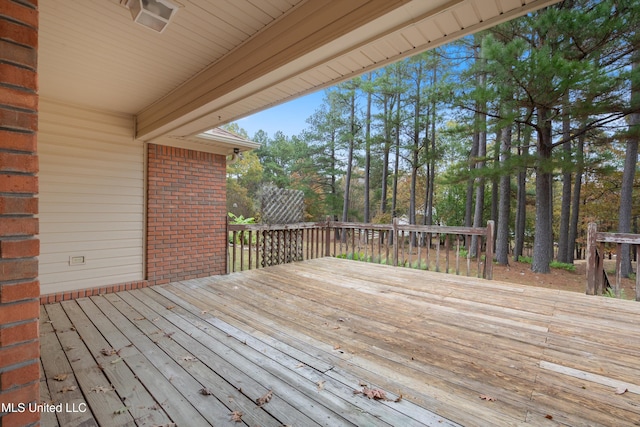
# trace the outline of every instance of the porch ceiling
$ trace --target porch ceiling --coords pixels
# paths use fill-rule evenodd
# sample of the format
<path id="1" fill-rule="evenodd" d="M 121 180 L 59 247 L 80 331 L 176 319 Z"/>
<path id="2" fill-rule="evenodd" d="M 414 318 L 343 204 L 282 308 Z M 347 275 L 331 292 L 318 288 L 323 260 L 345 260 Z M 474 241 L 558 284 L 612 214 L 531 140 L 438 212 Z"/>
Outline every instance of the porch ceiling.
<path id="1" fill-rule="evenodd" d="M 161 35 L 134 23 L 128 9 L 121 5 L 126 0 L 41 0 L 40 5 L 39 58 L 40 96 L 91 108 L 129 113 L 137 116 L 137 138 L 147 141 L 171 138 L 184 138 L 355 76 L 367 71 L 556 2 L 557 0 L 351 0 L 174 0 L 180 7 L 173 21 Z"/>

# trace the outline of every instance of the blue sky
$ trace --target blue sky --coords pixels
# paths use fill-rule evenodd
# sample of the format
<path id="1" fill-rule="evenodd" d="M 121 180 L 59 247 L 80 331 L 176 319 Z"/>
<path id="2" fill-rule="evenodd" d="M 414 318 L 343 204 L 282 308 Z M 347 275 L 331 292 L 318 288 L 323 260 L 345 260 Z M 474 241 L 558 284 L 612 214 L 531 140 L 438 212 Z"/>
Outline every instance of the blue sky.
<path id="1" fill-rule="evenodd" d="M 246 130 L 249 137 L 253 137 L 257 131 L 264 130 L 270 138 L 278 131 L 282 131 L 286 136 L 291 136 L 300 134 L 302 130 L 308 127 L 306 120 L 321 106 L 325 91 L 321 90 L 308 95 L 241 119 L 236 122 L 240 128 Z"/>

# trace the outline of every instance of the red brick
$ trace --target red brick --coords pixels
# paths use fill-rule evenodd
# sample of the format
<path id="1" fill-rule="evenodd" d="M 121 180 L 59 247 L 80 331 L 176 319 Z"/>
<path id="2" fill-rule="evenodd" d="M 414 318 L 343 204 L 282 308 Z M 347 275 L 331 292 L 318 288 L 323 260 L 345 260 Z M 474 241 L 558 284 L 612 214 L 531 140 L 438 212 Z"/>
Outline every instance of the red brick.
<path id="1" fill-rule="evenodd" d="M 16 258 L 35 257 L 39 255 L 40 243 L 38 239 L 28 239 L 24 240 L 6 240 L 4 241 L 0 240 L 0 258 Z"/>
<path id="2" fill-rule="evenodd" d="M 37 66 L 37 50 L 30 47 L 18 45 L 9 41 L 3 40 L 0 39 L 0 60 L 2 60 L 29 68 L 35 70 Z"/>
<path id="3" fill-rule="evenodd" d="M 36 92 L 38 88 L 37 76 L 36 72 L 10 64 L 4 63 L 0 63 L 0 81 L 6 84 L 26 88 Z M 0 9 L 4 3 L 3 1 L 0 5 Z"/>
<path id="4" fill-rule="evenodd" d="M 7 214 L 13 215 L 18 214 L 38 214 L 38 199 L 34 197 L 24 197 L 0 195 L 0 215 Z"/>
<path id="5" fill-rule="evenodd" d="M 15 322 L 19 322 L 24 320 L 37 319 L 39 318 L 39 305 L 37 300 L 29 300 L 23 302 L 4 304 L 1 306 L 0 315 L 0 325 L 4 325 Z"/>
<path id="6" fill-rule="evenodd" d="M 20 283 L 8 284 L 0 285 L 0 303 L 6 303 L 19 301 L 28 299 L 37 298 L 40 294 L 40 288 L 38 280 Z"/>
<path id="7" fill-rule="evenodd" d="M 0 18 L 1 25 L 0 26 L 0 38 L 33 48 L 37 48 L 38 44 L 38 36 L 37 31 L 35 28 L 23 25 L 4 19 Z"/>
<path id="8" fill-rule="evenodd" d="M 32 382 L 33 383 L 20 388 L 0 393 L 0 402 L 17 404 L 20 403 L 36 402 L 39 398 L 39 381 Z M 4 418 L 2 419 L 3 423 L 2 426 L 5 427 Z"/>
<path id="9" fill-rule="evenodd" d="M 28 7 L 25 5 L 20 3 L 9 1 L 2 1 L 0 4 L 0 15 L 9 16 L 13 19 L 34 28 L 38 26 L 38 13 L 36 9 Z"/>
<path id="10" fill-rule="evenodd" d="M 32 259 L 6 260 L 0 259 L 0 276 L 3 280 L 8 281 L 31 279 L 35 279 L 38 275 L 38 259 Z"/>
<path id="11" fill-rule="evenodd" d="M 10 217 L 4 218 L 0 222 L 0 238 L 4 236 L 32 236 L 38 234 L 39 223 L 37 218 L 29 217 Z"/>
<path id="12" fill-rule="evenodd" d="M 37 113 L 28 112 L 10 109 L 5 107 L 0 107 L 0 125 L 6 128 L 25 131 L 37 131 L 38 127 L 38 118 Z"/>
<path id="13" fill-rule="evenodd" d="M 25 175 L 20 175 L 0 174 L 0 192 L 11 193 L 23 193 L 34 194 L 38 192 L 38 180 L 37 176 Z"/>
<path id="14" fill-rule="evenodd" d="M 26 133 L 9 131 L 0 129 L 0 146 L 6 149 L 27 152 L 35 152 L 37 149 L 37 135 L 34 133 Z M 1 75 L 0 80 L 1 82 Z"/>
<path id="15" fill-rule="evenodd" d="M 0 374 L 0 390 L 5 390 L 39 380 L 39 367 L 37 362 L 20 367 L 16 369 L 6 371 Z"/>
<path id="16" fill-rule="evenodd" d="M 37 110 L 38 104 L 38 97 L 32 92 L 27 92 L 29 91 L 13 88 L 0 86 L 0 103 L 4 105 L 33 111 Z"/>
<path id="17" fill-rule="evenodd" d="M 11 172 L 34 173 L 38 172 L 38 158 L 35 154 L 17 153 L 12 153 L 0 152 L 0 171 L 7 172 Z M 2 89 L 0 86 L 0 98 L 2 95 Z"/>
<path id="18" fill-rule="evenodd" d="M 1 421 L 3 427 L 16 427 L 29 426 L 35 423 L 40 420 L 40 413 L 36 411 L 27 411 L 21 412 L 16 412 L 10 413 L 2 417 Z M 39 400 L 37 399 L 32 402 L 39 402 Z"/>
<path id="19" fill-rule="evenodd" d="M 18 343 L 38 339 L 39 324 L 37 320 L 34 321 L 13 326 L 10 327 L 0 328 L 0 346 L 7 346 Z"/>
<path id="20" fill-rule="evenodd" d="M 40 355 L 39 341 L 32 341 L 34 342 L 29 342 L 6 347 L 0 347 L 0 368 L 10 366 L 15 364 L 33 359 L 38 359 Z"/>

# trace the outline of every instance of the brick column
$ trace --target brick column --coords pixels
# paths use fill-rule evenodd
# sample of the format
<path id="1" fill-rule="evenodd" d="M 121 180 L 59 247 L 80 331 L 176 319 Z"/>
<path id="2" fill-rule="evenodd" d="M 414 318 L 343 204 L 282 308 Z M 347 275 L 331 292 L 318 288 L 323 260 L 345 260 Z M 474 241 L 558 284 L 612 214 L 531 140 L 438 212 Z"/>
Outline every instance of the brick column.
<path id="1" fill-rule="evenodd" d="M 225 156 L 178 148 L 149 144 L 147 166 L 147 250 L 146 263 L 147 279 L 150 285 L 160 284 L 226 273 L 226 251 L 227 247 L 226 224 L 226 160 Z"/>
<path id="2" fill-rule="evenodd" d="M 38 257 L 39 251 L 37 208 L 38 166 L 36 138 L 38 118 L 37 74 L 38 0 L 1 0 L 0 5 L 0 404 L 13 404 L 39 402 L 39 349 L 38 328 L 39 308 Z M 39 414 L 28 412 L 2 412 L 0 406 L 0 426 L 26 426 L 39 423 Z"/>

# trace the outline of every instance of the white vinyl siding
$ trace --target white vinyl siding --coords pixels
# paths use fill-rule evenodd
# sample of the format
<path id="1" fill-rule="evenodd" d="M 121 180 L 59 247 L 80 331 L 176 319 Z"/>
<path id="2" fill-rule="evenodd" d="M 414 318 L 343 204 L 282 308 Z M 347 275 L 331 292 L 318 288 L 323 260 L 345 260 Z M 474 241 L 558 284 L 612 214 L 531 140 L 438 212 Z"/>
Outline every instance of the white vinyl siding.
<path id="1" fill-rule="evenodd" d="M 38 145 L 40 166 L 39 178 L 40 196 L 40 236 L 41 244 L 40 269 L 41 293 L 46 294 L 115 284 L 143 279 L 144 205 L 144 145 L 133 140 L 133 116 L 87 110 L 45 100 L 40 100 Z M 70 265 L 70 257 L 84 257 L 86 263 L 79 265 Z"/>

